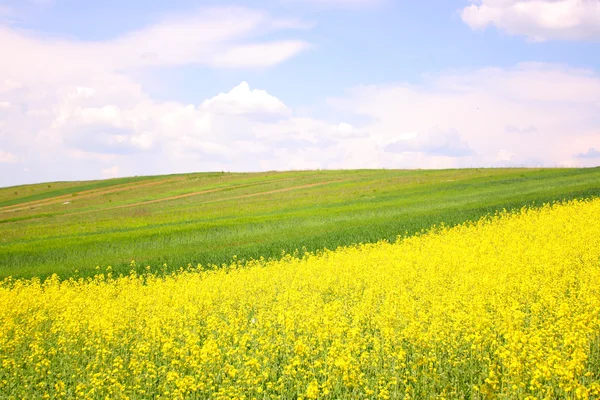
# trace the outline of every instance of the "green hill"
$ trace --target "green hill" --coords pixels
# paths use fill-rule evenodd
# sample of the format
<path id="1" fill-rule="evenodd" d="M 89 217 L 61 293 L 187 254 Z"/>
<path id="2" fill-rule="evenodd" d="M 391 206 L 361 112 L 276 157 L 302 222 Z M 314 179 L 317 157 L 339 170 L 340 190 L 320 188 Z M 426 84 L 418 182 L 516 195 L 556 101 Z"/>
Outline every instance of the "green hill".
<path id="1" fill-rule="evenodd" d="M 174 269 L 191 264 L 217 264 L 228 262 L 235 254 L 239 258 L 277 257 L 284 251 L 306 248 L 308 251 L 382 239 L 394 240 L 399 234 L 412 233 L 439 223 L 454 224 L 505 208 L 513 208 L 550 201 L 600 195 L 600 168 L 587 169 L 512 169 L 308 171 L 253 173 L 206 173 L 130 178 L 83 182 L 57 182 L 0 189 L 0 277 L 45 277 L 53 273 L 65 276 L 94 274 L 97 266 L 112 266 L 116 272 L 129 272 L 132 259 L 140 266 L 160 267 L 165 264 Z"/>

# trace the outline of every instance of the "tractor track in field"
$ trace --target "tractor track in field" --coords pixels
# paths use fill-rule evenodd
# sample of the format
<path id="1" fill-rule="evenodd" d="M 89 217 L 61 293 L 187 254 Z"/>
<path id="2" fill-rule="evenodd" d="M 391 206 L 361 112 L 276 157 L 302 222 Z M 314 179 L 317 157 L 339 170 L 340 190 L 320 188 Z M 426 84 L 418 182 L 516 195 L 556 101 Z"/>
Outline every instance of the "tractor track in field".
<path id="1" fill-rule="evenodd" d="M 180 199 L 204 194 L 208 194 L 229 189 L 233 189 L 256 185 L 259 183 L 253 183 L 251 184 L 247 184 L 211 189 L 162 198 L 117 206 L 113 207 L 61 214 L 60 216 L 68 216 L 107 211 L 134 207 Z M 253 197 L 286 192 L 295 190 L 299 190 L 329 184 L 342 182 L 357 179 L 355 178 L 348 178 L 344 179 L 340 179 L 320 182 L 271 190 L 263 192 L 253 193 L 211 200 L 199 203 L 197 205 L 207 204 L 224 201 L 248 198 Z M 269 181 L 260 183 L 265 183 L 278 182 L 296 179 L 298 178 L 284 178 L 284 179 Z"/>
<path id="2" fill-rule="evenodd" d="M 6 213 L 38 208 L 50 205 L 62 203 L 66 200 L 76 198 L 77 200 L 82 199 L 86 199 L 99 196 L 106 194 L 110 194 L 143 187 L 155 186 L 161 184 L 170 183 L 183 180 L 186 178 L 178 178 L 180 179 L 161 180 L 135 184 L 118 185 L 104 189 L 90 189 L 90 190 L 57 196 L 45 199 L 31 201 L 8 206 L 0 207 L 0 213 Z"/>

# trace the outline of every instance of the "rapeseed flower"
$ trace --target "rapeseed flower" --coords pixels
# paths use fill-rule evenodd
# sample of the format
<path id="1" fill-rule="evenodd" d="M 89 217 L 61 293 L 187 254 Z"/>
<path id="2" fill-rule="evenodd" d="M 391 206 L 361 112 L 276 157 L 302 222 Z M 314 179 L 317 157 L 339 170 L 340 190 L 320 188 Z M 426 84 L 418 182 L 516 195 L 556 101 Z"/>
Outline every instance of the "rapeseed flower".
<path id="1" fill-rule="evenodd" d="M 217 399 L 318 398 L 441 398 L 598 398 L 600 389 L 600 199 L 551 205 L 512 213 L 502 212 L 484 219 L 454 227 L 438 227 L 420 235 L 399 238 L 395 243 L 362 244 L 300 256 L 285 255 L 279 260 L 234 261 L 228 266 L 212 270 L 189 267 L 173 274 L 151 273 L 113 277 L 111 270 L 101 271 L 93 278 L 5 280 L 0 284 L 0 398 L 213 398 Z"/>

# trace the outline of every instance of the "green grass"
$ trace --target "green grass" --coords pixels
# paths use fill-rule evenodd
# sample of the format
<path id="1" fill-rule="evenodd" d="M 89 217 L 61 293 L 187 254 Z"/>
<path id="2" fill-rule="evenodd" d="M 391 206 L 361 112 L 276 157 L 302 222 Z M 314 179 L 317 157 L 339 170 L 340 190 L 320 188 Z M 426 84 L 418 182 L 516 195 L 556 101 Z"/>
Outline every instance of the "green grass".
<path id="1" fill-rule="evenodd" d="M 4 207 L 34 201 L 49 199 L 55 197 L 67 195 L 94 189 L 100 189 L 113 187 L 119 185 L 147 180 L 153 177 L 133 177 L 131 178 L 122 178 L 98 181 L 76 182 L 58 182 L 46 184 L 24 185 L 25 186 L 4 188 L 0 189 L 0 207 Z"/>
<path id="2" fill-rule="evenodd" d="M 74 183 L 62 182 L 0 189 L 0 277 L 45 277 L 53 273 L 65 276 L 94 274 L 96 266 L 112 266 L 116 272 L 129 272 L 131 259 L 141 266 L 161 267 L 165 262 L 172 269 L 189 264 L 222 264 L 236 255 L 241 259 L 279 256 L 282 252 L 305 248 L 309 251 L 383 239 L 393 240 L 400 234 L 410 234 L 440 223 L 453 224 L 475 219 L 501 208 L 514 208 L 558 200 L 600 196 L 600 168 L 589 169 L 502 169 L 309 171 L 257 173 L 203 173 Z M 143 204 L 138 204 L 182 195 L 187 197 Z"/>

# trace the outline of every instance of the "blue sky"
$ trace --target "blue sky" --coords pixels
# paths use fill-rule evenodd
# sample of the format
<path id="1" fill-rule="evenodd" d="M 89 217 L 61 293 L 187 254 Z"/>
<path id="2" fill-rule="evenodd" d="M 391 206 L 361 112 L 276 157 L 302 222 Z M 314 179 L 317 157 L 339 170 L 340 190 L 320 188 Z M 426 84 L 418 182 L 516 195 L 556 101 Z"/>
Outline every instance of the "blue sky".
<path id="1" fill-rule="evenodd" d="M 432 168 L 491 166 L 592 166 L 600 164 L 600 2 L 585 0 L 464 0 L 415 2 L 383 0 L 289 0 L 218 2 L 178 1 L 129 1 L 21 0 L 0 2 L 0 44 L 5 57 L 0 69 L 0 186 L 42 181 L 211 170 L 251 171 L 320 168 Z"/>

